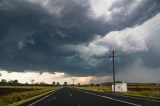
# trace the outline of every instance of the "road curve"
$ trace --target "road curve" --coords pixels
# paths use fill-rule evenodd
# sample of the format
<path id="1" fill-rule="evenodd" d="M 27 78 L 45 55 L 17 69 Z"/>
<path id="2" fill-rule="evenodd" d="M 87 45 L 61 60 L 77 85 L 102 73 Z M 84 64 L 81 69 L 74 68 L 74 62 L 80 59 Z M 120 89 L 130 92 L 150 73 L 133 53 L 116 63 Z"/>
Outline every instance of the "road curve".
<path id="1" fill-rule="evenodd" d="M 64 87 L 44 97 L 39 99 L 40 100 L 35 101 L 28 106 L 160 106 L 160 101 L 153 101 L 147 100 L 140 98 L 130 97 L 118 95 L 108 94 L 104 93 L 100 93 L 89 91 L 72 88 L 66 87 Z"/>

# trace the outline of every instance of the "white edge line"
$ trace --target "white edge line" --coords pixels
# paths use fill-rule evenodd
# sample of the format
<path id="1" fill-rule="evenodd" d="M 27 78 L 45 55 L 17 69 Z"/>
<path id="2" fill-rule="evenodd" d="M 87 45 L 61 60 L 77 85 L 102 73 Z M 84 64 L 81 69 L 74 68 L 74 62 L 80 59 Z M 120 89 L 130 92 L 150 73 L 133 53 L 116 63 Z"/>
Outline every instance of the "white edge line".
<path id="1" fill-rule="evenodd" d="M 90 94 L 104 98 L 110 99 L 113 100 L 120 102 L 122 102 L 128 104 L 134 105 L 137 106 L 142 106 L 137 104 L 136 104 L 124 101 L 112 98 L 111 97 L 103 96 L 96 94 L 84 91 L 82 91 L 78 89 L 75 90 L 77 90 L 81 92 L 82 92 Z"/>
<path id="2" fill-rule="evenodd" d="M 126 97 L 138 99 L 143 100 L 147 100 L 155 102 L 160 102 L 159 100 L 155 100 L 144 98 L 136 97 L 132 97 L 128 95 L 115 94 L 111 94 L 109 95 L 114 95 L 124 97 L 122 96 Z M 107 94 L 109 94 L 108 92 Z"/>
<path id="3" fill-rule="evenodd" d="M 57 91 L 53 91 L 51 94 L 47 95 L 44 97 L 28 105 L 29 106 L 31 106 L 39 102 L 53 94 L 59 90 L 55 90 Z"/>

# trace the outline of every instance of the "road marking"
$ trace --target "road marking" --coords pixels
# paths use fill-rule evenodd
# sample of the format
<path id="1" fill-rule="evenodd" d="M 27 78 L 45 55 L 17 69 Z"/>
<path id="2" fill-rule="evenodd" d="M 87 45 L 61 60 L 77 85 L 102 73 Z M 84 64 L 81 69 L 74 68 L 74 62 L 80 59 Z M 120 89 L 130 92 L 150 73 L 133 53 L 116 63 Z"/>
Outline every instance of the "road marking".
<path id="1" fill-rule="evenodd" d="M 71 96 L 72 96 L 71 92 L 70 95 Z"/>
<path id="2" fill-rule="evenodd" d="M 116 99 L 109 97 L 96 94 L 85 91 L 82 91 L 78 89 L 74 89 L 80 91 L 80 92 L 84 92 L 85 93 L 94 95 L 100 97 L 113 100 L 124 103 L 136 106 L 141 106 L 141 105 L 128 102 Z"/>
<path id="3" fill-rule="evenodd" d="M 44 97 L 34 102 L 27 106 L 32 106 L 37 103 L 48 97 L 58 91 L 57 89 L 56 91 L 55 91 L 52 93 L 48 95 L 47 95 Z"/>
<path id="4" fill-rule="evenodd" d="M 128 95 L 115 94 L 105 93 L 107 94 L 119 96 L 123 97 L 124 96 L 125 97 L 132 98 L 136 99 L 147 100 L 155 102 L 160 102 L 160 101 L 156 100 L 153 100 L 145 98 L 136 97 L 126 96 Z"/>
<path id="5" fill-rule="evenodd" d="M 56 97 L 54 97 L 54 100 L 56 100 Z"/>

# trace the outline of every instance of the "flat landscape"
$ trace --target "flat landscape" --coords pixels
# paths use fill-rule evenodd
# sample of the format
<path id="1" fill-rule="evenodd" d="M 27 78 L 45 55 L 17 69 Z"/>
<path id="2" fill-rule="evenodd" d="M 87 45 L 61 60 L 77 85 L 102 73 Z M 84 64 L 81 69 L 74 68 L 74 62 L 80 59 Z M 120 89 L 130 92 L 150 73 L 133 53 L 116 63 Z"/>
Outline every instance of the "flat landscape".
<path id="1" fill-rule="evenodd" d="M 0 106 L 160 106 L 160 0 L 0 0 Z"/>
<path id="2" fill-rule="evenodd" d="M 36 86 L 0 86 L 0 106 L 6 106 L 6 105 L 21 101 L 22 101 L 22 103 L 19 104 L 23 104 L 23 102 L 25 103 L 25 102 L 30 101 L 33 99 L 35 99 L 35 97 L 39 97 L 37 96 L 44 94 L 48 92 L 53 91 L 59 88 L 57 87 L 52 87 Z M 24 101 L 23 101 L 21 100 L 26 100 Z"/>
<path id="3" fill-rule="evenodd" d="M 79 89 L 71 87 L 64 87 L 52 93 L 51 94 L 44 97 L 36 101 L 35 101 L 28 105 L 31 106 L 158 106 L 160 105 L 160 101 L 158 100 L 153 100 L 145 98 L 134 97 L 130 96 L 119 95 L 111 93 L 107 93 L 91 91 Z M 25 106 L 27 105 L 22 105 Z"/>
<path id="4" fill-rule="evenodd" d="M 8 105 L 13 106 L 61 106 L 86 106 L 90 105 L 95 106 L 107 106 L 105 105 L 115 106 L 156 106 L 160 105 L 160 87 L 159 85 L 149 84 L 128 84 L 128 92 L 120 93 L 113 93 L 111 90 L 111 86 L 107 85 L 92 85 L 70 86 L 67 87 L 63 86 L 34 86 L 33 85 L 27 86 L 0 86 L 0 106 L 4 106 Z"/>
<path id="5" fill-rule="evenodd" d="M 135 96 L 147 98 L 154 99 L 160 99 L 160 85 L 150 84 L 128 84 L 128 92 L 120 93 L 116 93 L 119 94 L 126 95 Z M 85 86 L 81 87 L 78 87 L 81 89 L 94 91 L 107 93 L 112 92 L 111 90 L 111 86 Z"/>

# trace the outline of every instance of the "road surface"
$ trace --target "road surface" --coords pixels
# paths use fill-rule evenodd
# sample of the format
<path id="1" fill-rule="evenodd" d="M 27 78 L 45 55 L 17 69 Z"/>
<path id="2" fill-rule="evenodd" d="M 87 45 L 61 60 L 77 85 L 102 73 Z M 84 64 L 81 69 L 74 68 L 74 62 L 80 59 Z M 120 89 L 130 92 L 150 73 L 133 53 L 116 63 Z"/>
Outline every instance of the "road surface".
<path id="1" fill-rule="evenodd" d="M 150 100 L 139 98 L 124 96 L 120 95 L 116 95 L 109 93 L 108 94 L 104 93 L 99 93 L 91 91 L 81 90 L 73 88 L 65 87 L 62 88 L 40 99 L 29 104 L 29 106 L 160 106 L 160 101 L 154 100 Z"/>

